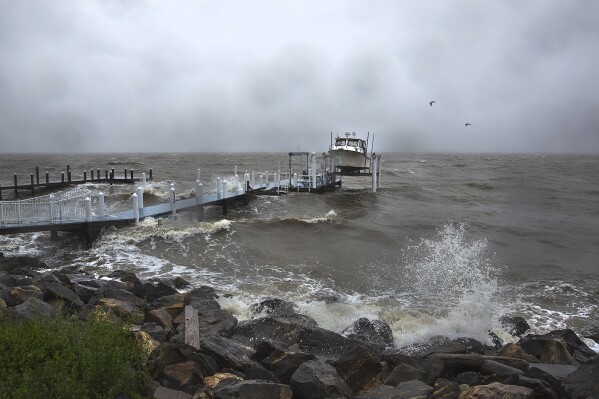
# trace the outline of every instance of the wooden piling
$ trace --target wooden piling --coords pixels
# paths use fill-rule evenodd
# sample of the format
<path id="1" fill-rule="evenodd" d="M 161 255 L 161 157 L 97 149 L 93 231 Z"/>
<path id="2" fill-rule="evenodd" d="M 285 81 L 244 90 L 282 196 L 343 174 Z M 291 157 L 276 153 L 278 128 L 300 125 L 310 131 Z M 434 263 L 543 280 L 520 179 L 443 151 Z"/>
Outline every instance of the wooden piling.
<path id="1" fill-rule="evenodd" d="M 46 184 L 49 184 L 49 172 L 46 172 L 45 175 L 46 180 Z"/>
<path id="2" fill-rule="evenodd" d="M 30 175 L 31 192 L 33 195 L 35 191 L 34 177 L 32 172 Z"/>
<path id="3" fill-rule="evenodd" d="M 91 168 L 91 181 L 95 180 L 94 179 L 94 170 L 95 169 Z"/>
<path id="4" fill-rule="evenodd" d="M 85 184 L 87 181 L 87 171 L 84 171 L 83 177 L 84 181 Z"/>
<path id="5" fill-rule="evenodd" d="M 127 177 L 127 168 L 125 168 L 124 171 L 124 178 L 126 181 Z"/>
<path id="6" fill-rule="evenodd" d="M 64 186 L 65 181 L 65 177 L 64 172 L 61 172 L 61 181 Z"/>
<path id="7" fill-rule="evenodd" d="M 71 180 L 71 172 L 70 165 L 67 165 L 67 175 L 68 181 L 70 184 Z"/>
<path id="8" fill-rule="evenodd" d="M 133 174 L 134 172 L 132 168 L 130 172 L 131 180 L 133 180 Z"/>
<path id="9" fill-rule="evenodd" d="M 152 170 L 150 167 L 149 172 L 149 179 L 152 180 Z"/>
<path id="10" fill-rule="evenodd" d="M 190 305 L 186 305 L 184 309 L 185 317 L 185 344 L 189 345 L 197 349 L 201 348 L 200 347 L 199 326 L 199 319 L 197 310 Z"/>
<path id="11" fill-rule="evenodd" d="M 15 172 L 14 177 L 14 185 L 15 197 L 18 197 L 18 182 L 17 175 Z"/>

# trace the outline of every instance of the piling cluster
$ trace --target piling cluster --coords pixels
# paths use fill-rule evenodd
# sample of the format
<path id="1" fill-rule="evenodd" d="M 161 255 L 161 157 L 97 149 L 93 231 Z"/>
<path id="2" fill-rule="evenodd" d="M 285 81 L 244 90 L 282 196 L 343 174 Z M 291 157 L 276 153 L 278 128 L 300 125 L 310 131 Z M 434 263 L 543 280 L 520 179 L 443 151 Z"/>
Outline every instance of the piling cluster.
<path id="1" fill-rule="evenodd" d="M 558 330 L 542 335 L 532 334 L 525 320 L 517 317 L 504 317 L 502 323 L 519 341 L 505 345 L 495 336 L 495 346 L 489 346 L 471 339 L 451 339 L 436 337 L 423 344 L 406 348 L 394 348 L 391 328 L 382 320 L 358 319 L 339 334 L 319 327 L 312 318 L 298 312 L 294 304 L 277 298 L 266 298 L 253 305 L 254 318 L 241 322 L 218 304 L 219 294 L 210 286 L 192 286 L 182 278 L 141 280 L 131 272 L 115 271 L 105 276 L 96 276 L 74 266 L 46 273 L 47 266 L 34 257 L 0 257 L 0 319 L 26 320 L 38 317 L 53 317 L 59 313 L 72 313 L 84 318 L 99 309 L 128 323 L 141 344 L 151 352 L 150 363 L 152 379 L 142 394 L 156 398 L 266 398 L 288 399 L 344 398 L 367 399 L 398 398 L 462 399 L 477 398 L 599 398 L 599 357 L 571 330 Z M 338 298 L 324 294 L 318 300 L 334 303 Z M 599 330 L 587 336 L 599 340 Z"/>

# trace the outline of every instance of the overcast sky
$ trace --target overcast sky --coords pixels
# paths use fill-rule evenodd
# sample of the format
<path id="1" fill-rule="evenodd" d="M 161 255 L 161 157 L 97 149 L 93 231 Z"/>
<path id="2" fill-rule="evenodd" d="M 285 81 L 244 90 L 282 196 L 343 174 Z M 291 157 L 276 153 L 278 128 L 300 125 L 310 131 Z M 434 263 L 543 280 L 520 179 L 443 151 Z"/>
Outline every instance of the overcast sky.
<path id="1" fill-rule="evenodd" d="M 0 0 L 0 152 L 66 152 L 263 151 L 326 150 L 332 133 L 348 131 L 374 135 L 377 152 L 399 151 L 504 152 L 599 152 L 599 1 L 589 0 L 438 0 L 359 0 L 244 1 L 156 0 Z"/>

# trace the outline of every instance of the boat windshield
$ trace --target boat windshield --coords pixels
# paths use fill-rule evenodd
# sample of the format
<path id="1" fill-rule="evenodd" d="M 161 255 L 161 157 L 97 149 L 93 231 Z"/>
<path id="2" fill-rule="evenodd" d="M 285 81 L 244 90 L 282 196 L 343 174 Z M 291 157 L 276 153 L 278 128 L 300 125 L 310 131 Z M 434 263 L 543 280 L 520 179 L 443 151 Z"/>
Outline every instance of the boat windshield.
<path id="1" fill-rule="evenodd" d="M 349 139 L 347 145 L 350 146 L 357 147 L 361 147 L 360 145 L 360 141 L 362 140 L 356 139 Z"/>
<path id="2" fill-rule="evenodd" d="M 337 138 L 336 141 L 335 145 L 338 146 L 345 146 L 346 144 L 346 139 L 341 139 Z"/>

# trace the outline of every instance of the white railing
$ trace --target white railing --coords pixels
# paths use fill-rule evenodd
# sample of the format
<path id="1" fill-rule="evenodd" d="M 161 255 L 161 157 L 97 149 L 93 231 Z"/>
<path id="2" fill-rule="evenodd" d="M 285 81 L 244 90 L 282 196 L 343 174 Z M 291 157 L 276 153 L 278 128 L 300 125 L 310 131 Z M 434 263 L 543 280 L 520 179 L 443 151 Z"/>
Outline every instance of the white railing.
<path id="1" fill-rule="evenodd" d="M 74 221 L 86 221 L 85 204 L 85 198 L 90 196 L 90 191 L 84 188 L 75 188 L 75 189 L 64 191 L 54 194 L 42 196 L 24 200 L 12 201 L 0 201 L 0 225 L 50 223 L 54 223 Z"/>

